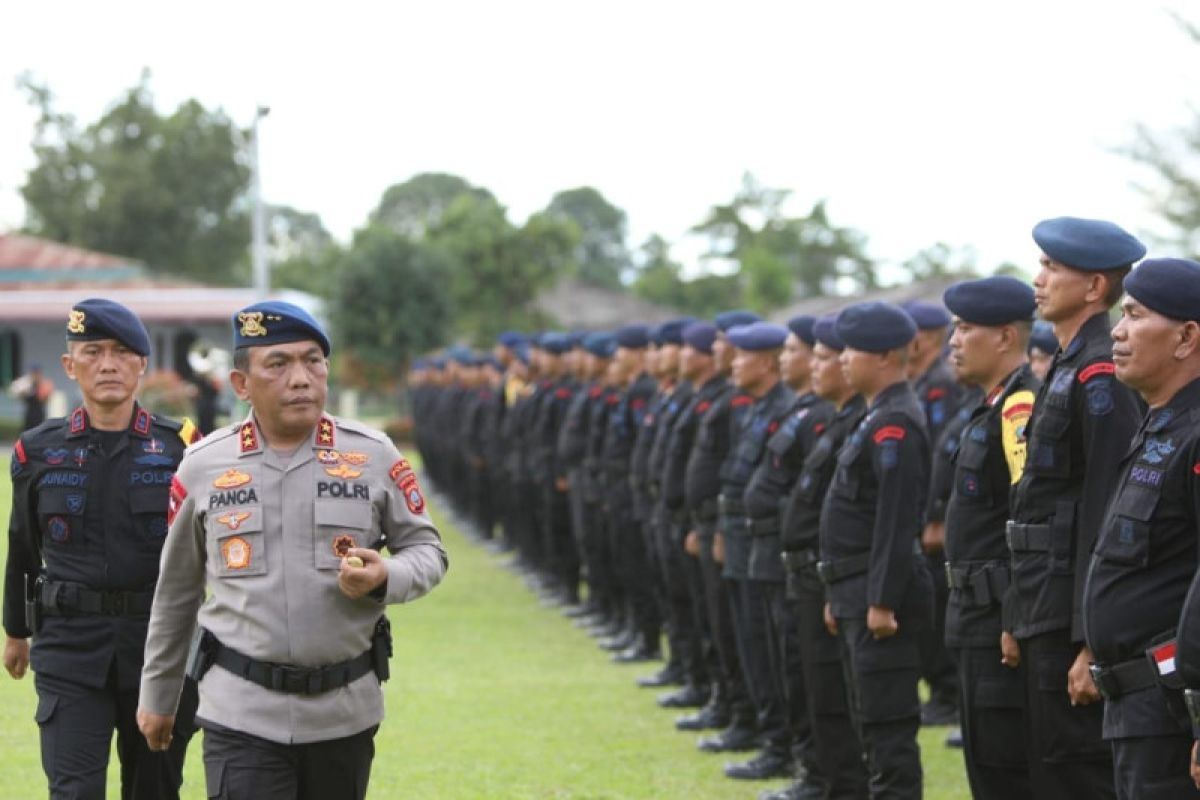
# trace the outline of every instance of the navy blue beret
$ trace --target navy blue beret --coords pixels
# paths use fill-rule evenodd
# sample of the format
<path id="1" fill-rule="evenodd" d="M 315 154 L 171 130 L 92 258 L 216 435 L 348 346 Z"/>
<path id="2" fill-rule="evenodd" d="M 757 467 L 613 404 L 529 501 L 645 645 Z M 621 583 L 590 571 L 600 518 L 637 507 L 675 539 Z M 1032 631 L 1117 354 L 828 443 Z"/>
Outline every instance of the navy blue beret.
<path id="1" fill-rule="evenodd" d="M 994 276 L 981 279 L 960 282 L 952 285 L 945 290 L 943 297 L 945 304 L 953 314 L 968 323 L 987 326 L 998 326 L 1020 321 L 1028 322 L 1032 319 L 1036 308 L 1033 290 L 1028 284 L 1010 276 Z"/>
<path id="2" fill-rule="evenodd" d="M 474 362 L 474 354 L 470 349 L 462 345 L 455 345 L 448 348 L 445 353 L 447 359 L 465 366 L 471 366 Z"/>
<path id="3" fill-rule="evenodd" d="M 1200 263 L 1191 260 L 1178 258 L 1157 258 L 1145 260 L 1124 279 L 1124 291 L 1140 303 L 1153 311 L 1175 320 L 1200 322 Z"/>
<path id="4" fill-rule="evenodd" d="M 609 358 L 615 353 L 617 346 L 616 338 L 613 334 L 605 332 L 594 332 L 585 336 L 582 347 L 589 353 L 600 358 Z"/>
<path id="5" fill-rule="evenodd" d="M 514 355 L 517 360 L 525 366 L 529 366 L 531 361 L 531 348 L 529 342 L 525 341 L 515 345 L 512 349 Z"/>
<path id="6" fill-rule="evenodd" d="M 845 346 L 836 329 L 837 313 L 833 313 L 817 319 L 813 326 L 813 334 L 816 341 L 831 349 L 839 351 L 843 350 Z"/>
<path id="7" fill-rule="evenodd" d="M 513 348 L 527 341 L 527 337 L 523 334 L 515 331 L 504 331 L 497 336 L 497 342 L 502 345 L 509 348 Z"/>
<path id="8" fill-rule="evenodd" d="M 942 305 L 916 300 L 911 300 L 900 306 L 912 318 L 919 330 L 930 330 L 943 328 L 949 325 L 951 321 L 950 313 Z"/>
<path id="9" fill-rule="evenodd" d="M 800 339 L 811 347 L 815 344 L 813 329 L 816 319 L 813 315 L 801 314 L 790 319 L 787 323 L 788 329 Z"/>
<path id="10" fill-rule="evenodd" d="M 733 326 L 745 325 L 761 321 L 761 317 L 753 312 L 746 310 L 733 310 L 718 313 L 713 319 L 717 327 L 723 332 L 728 332 Z"/>
<path id="11" fill-rule="evenodd" d="M 1036 320 L 1033 325 L 1029 342 L 1029 347 L 1038 349 L 1047 354 L 1054 354 L 1059 349 L 1059 342 L 1055 334 L 1053 326 L 1050 322 L 1043 320 Z"/>
<path id="12" fill-rule="evenodd" d="M 648 326 L 648 335 L 650 342 L 657 346 L 663 344 L 662 333 L 662 325 L 659 324 Z"/>
<path id="13" fill-rule="evenodd" d="M 1139 240 L 1115 224 L 1107 221 L 1065 217 L 1058 217 L 1040 222 L 1033 228 L 1033 238 L 1046 256 L 1063 265 L 1085 271 L 1102 271 L 1128 266 L 1145 256 L 1146 248 Z"/>
<path id="14" fill-rule="evenodd" d="M 736 326 L 730 329 L 727 334 L 731 344 L 740 349 L 750 351 L 759 351 L 782 348 L 789 332 L 786 327 L 768 322 L 755 322 L 746 325 Z"/>
<path id="15" fill-rule="evenodd" d="M 659 328 L 659 343 L 679 345 L 683 344 L 682 335 L 684 328 L 697 321 L 693 318 L 689 317 L 683 317 L 663 323 Z"/>
<path id="16" fill-rule="evenodd" d="M 296 305 L 281 301 L 265 301 L 248 306 L 233 315 L 233 348 L 247 347 L 312 340 L 319 344 L 324 354 L 328 356 L 331 350 L 330 340 L 321 326 L 308 312 Z"/>
<path id="17" fill-rule="evenodd" d="M 836 330 L 846 347 L 867 352 L 882 353 L 904 347 L 911 342 L 917 332 L 917 326 L 912 318 L 903 308 L 890 303 L 874 301 L 850 305 L 839 314 L 836 324 Z"/>
<path id="18" fill-rule="evenodd" d="M 583 330 L 574 330 L 567 334 L 573 348 L 582 348 L 584 340 L 589 333 L 589 331 Z"/>
<path id="19" fill-rule="evenodd" d="M 150 341 L 142 321 L 126 307 L 113 301 L 101 298 L 88 298 L 74 305 L 69 313 L 65 337 L 69 341 L 89 341 L 114 339 L 141 356 L 149 356 L 151 349 Z"/>
<path id="20" fill-rule="evenodd" d="M 574 346 L 571 338 L 568 334 L 552 331 L 542 333 L 538 340 L 538 345 L 542 350 L 555 355 L 562 355 L 570 351 Z"/>
<path id="21" fill-rule="evenodd" d="M 704 322 L 696 322 L 686 326 L 682 332 L 682 340 L 684 344 L 700 352 L 711 355 L 713 351 L 713 346 L 718 330 L 715 324 Z"/>
<path id="22" fill-rule="evenodd" d="M 615 337 L 619 347 L 638 349 L 647 347 L 650 340 L 650 332 L 646 325 L 635 324 L 622 327 L 615 331 Z"/>

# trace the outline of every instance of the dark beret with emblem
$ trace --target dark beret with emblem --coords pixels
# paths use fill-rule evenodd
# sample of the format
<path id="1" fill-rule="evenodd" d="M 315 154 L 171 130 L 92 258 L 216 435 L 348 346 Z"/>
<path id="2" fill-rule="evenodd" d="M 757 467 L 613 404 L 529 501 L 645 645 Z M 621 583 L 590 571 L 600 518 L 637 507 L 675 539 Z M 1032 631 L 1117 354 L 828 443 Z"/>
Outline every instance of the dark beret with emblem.
<path id="1" fill-rule="evenodd" d="M 837 332 L 836 325 L 838 314 L 834 313 L 819 318 L 814 322 L 813 329 L 814 340 L 831 349 L 839 351 L 844 350 L 845 344 Z"/>
<path id="2" fill-rule="evenodd" d="M 614 334 L 619 347 L 634 349 L 641 349 L 647 347 L 650 341 L 650 331 L 646 325 L 636 324 L 624 326 L 616 330 Z"/>
<path id="3" fill-rule="evenodd" d="M 594 332 L 588 334 L 583 341 L 583 347 L 585 351 L 599 358 L 609 358 L 615 353 L 617 346 L 616 338 L 611 333 L 605 332 Z"/>
<path id="4" fill-rule="evenodd" d="M 693 318 L 687 317 L 667 321 L 659 327 L 659 344 L 666 344 L 683 345 L 682 332 L 687 326 L 697 321 Z"/>
<path id="5" fill-rule="evenodd" d="M 527 338 L 524 334 L 514 331 L 504 331 L 497 336 L 497 342 L 502 345 L 509 348 L 514 348 L 526 342 Z"/>
<path id="6" fill-rule="evenodd" d="M 1026 283 L 1010 276 L 994 276 L 975 280 L 963 281 L 952 285 L 945 290 L 943 297 L 946 306 L 952 313 L 967 323 L 986 326 L 999 326 L 1015 322 L 1027 322 L 1031 320 L 1036 309 L 1033 289 Z"/>
<path id="7" fill-rule="evenodd" d="M 1053 354 L 1059 349 L 1059 343 L 1054 331 L 1053 325 L 1049 322 L 1044 320 L 1038 320 L 1033 323 L 1029 343 L 1030 348 L 1036 348 L 1047 354 Z"/>
<path id="8" fill-rule="evenodd" d="M 745 325 L 732 327 L 727 333 L 730 343 L 739 349 L 750 351 L 761 351 L 782 348 L 789 332 L 787 328 L 781 325 L 767 322 L 756 322 Z"/>
<path id="9" fill-rule="evenodd" d="M 70 311 L 66 328 L 66 341 L 92 341 L 110 339 L 116 340 L 139 355 L 148 356 L 152 348 L 146 329 L 140 319 L 128 308 L 116 302 L 101 298 L 89 298 L 76 303 Z"/>
<path id="10" fill-rule="evenodd" d="M 917 331 L 917 326 L 913 319 L 903 308 L 887 302 L 871 301 L 850 305 L 839 314 L 836 324 L 836 331 L 846 347 L 866 352 L 883 353 L 904 347 L 911 342 Z"/>
<path id="11" fill-rule="evenodd" d="M 568 334 L 551 331 L 542 334 L 538 340 L 538 346 L 545 351 L 554 355 L 562 355 L 568 352 L 574 348 L 574 343 Z"/>
<path id="12" fill-rule="evenodd" d="M 901 307 L 913 320 L 919 330 L 933 330 L 944 328 L 950 324 L 951 316 L 947 309 L 939 304 L 916 300 L 903 303 Z"/>
<path id="13" fill-rule="evenodd" d="M 761 321 L 761 317 L 753 312 L 739 309 L 721 312 L 715 315 L 714 321 L 718 329 L 722 332 L 728 333 L 731 328 L 736 326 L 745 325 Z"/>
<path id="14" fill-rule="evenodd" d="M 794 317 L 788 320 L 787 325 L 788 329 L 802 341 L 811 347 L 815 344 L 815 340 L 813 332 L 814 325 L 817 318 L 811 315 L 802 314 Z"/>
<path id="15" fill-rule="evenodd" d="M 718 330 L 717 326 L 711 323 L 703 322 L 696 322 L 685 327 L 682 332 L 682 339 L 684 344 L 707 355 L 712 355 L 714 342 L 716 338 Z"/>
<path id="16" fill-rule="evenodd" d="M 281 301 L 265 301 L 248 306 L 233 315 L 234 348 L 259 346 L 311 340 L 319 345 L 327 357 L 331 351 L 330 340 L 322 327 L 308 312 L 296 305 Z"/>
<path id="17" fill-rule="evenodd" d="M 1162 315 L 1178 321 L 1200 321 L 1200 263 L 1183 258 L 1157 258 L 1145 260 L 1124 279 L 1124 290 L 1131 297 L 1146 307 Z"/>
<path id="18" fill-rule="evenodd" d="M 1059 217 L 1041 221 L 1033 228 L 1033 238 L 1046 256 L 1063 265 L 1083 271 L 1102 271 L 1127 267 L 1142 258 L 1146 253 L 1146 248 L 1139 240 L 1112 222 L 1071 217 Z"/>

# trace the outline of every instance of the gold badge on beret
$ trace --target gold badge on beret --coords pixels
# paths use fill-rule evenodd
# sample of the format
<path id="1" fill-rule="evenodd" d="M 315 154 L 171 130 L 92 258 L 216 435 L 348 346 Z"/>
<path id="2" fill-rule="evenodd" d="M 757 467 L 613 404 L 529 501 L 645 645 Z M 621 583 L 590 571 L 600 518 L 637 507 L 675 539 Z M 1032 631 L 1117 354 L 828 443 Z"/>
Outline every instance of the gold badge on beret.
<path id="1" fill-rule="evenodd" d="M 72 309 L 69 313 L 69 319 L 67 328 L 70 333 L 77 334 L 83 334 L 85 330 L 84 322 L 86 315 L 83 311 Z"/>
<path id="2" fill-rule="evenodd" d="M 262 324 L 264 316 L 262 312 L 242 312 L 237 315 L 241 324 L 240 335 L 248 337 L 266 336 L 267 330 Z"/>

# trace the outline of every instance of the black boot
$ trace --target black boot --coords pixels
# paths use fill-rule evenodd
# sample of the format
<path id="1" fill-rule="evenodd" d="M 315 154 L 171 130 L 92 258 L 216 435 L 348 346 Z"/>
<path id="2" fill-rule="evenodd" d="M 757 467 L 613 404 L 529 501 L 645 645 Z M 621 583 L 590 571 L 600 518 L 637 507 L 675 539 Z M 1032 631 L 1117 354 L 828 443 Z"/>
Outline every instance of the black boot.
<path id="1" fill-rule="evenodd" d="M 689 682 L 678 690 L 661 695 L 657 699 L 658 705 L 665 708 L 701 708 L 709 701 L 709 692 Z"/>
<path id="2" fill-rule="evenodd" d="M 727 764 L 724 769 L 726 776 L 732 778 L 742 780 L 767 780 L 776 778 L 791 777 L 795 775 L 794 764 L 790 754 L 773 749 L 764 749 L 760 754 L 747 762 Z"/>

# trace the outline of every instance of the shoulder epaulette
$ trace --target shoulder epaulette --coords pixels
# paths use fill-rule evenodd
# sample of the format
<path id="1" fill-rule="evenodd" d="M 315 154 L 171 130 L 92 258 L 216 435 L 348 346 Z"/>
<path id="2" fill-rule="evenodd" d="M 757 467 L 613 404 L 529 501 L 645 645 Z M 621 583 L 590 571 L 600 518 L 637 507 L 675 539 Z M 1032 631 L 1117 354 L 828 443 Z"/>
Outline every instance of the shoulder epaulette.
<path id="1" fill-rule="evenodd" d="M 237 435 L 242 423 L 239 422 L 216 429 L 209 434 L 193 444 L 189 448 L 189 452 L 202 449 L 229 438 Z"/>

